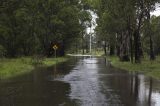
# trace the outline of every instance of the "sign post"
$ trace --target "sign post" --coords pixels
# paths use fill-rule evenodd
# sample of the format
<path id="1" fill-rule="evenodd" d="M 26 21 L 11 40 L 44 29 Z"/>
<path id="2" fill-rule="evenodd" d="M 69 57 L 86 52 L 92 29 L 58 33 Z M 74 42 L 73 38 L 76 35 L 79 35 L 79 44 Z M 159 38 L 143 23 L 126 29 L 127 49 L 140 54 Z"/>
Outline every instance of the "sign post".
<path id="1" fill-rule="evenodd" d="M 57 58 L 57 51 L 58 47 L 55 43 L 55 45 L 53 45 L 53 47 L 55 54 L 55 59 L 54 72 L 54 78 L 56 78 L 56 74 L 57 70 L 56 71 Z"/>
<path id="2" fill-rule="evenodd" d="M 58 46 L 56 45 L 54 45 L 53 48 L 55 52 L 55 59 L 57 56 L 57 52 Z"/>

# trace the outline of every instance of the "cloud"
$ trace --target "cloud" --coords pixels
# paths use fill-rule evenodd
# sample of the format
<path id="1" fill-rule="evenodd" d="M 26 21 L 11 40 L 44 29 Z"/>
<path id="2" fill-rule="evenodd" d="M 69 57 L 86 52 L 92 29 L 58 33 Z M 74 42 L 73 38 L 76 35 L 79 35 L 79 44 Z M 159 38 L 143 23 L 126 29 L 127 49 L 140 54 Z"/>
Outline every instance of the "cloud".
<path id="1" fill-rule="evenodd" d="M 160 9 L 158 10 L 157 10 L 153 12 L 151 12 L 151 15 L 160 16 Z"/>
<path id="2" fill-rule="evenodd" d="M 160 16 L 160 4 L 156 4 L 156 10 L 152 12 L 151 11 L 151 15 Z"/>

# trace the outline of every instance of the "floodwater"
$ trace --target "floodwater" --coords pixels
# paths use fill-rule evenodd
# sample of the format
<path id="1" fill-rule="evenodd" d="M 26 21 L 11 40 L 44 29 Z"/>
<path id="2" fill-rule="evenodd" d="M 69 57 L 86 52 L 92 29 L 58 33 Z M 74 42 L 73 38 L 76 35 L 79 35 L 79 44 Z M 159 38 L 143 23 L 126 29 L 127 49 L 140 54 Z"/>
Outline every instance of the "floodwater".
<path id="1" fill-rule="evenodd" d="M 160 81 L 147 77 L 142 74 L 134 73 L 130 73 L 113 68 L 104 58 L 79 57 L 68 60 L 70 61 L 57 65 L 57 66 L 45 68 L 46 67 L 40 67 L 27 74 L 16 76 L 18 77 L 2 80 L 0 82 L 0 106 L 160 106 Z"/>

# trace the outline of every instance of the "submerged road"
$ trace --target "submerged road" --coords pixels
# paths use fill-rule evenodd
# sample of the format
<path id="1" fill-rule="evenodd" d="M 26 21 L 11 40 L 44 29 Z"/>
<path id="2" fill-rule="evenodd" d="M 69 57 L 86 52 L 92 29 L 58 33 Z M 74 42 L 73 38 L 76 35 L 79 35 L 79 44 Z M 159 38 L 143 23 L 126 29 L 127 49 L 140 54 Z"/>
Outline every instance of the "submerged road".
<path id="1" fill-rule="evenodd" d="M 146 77 L 142 74 L 130 73 L 116 69 L 110 66 L 110 65 L 105 58 L 83 57 L 74 58 L 67 62 L 54 67 L 45 68 L 41 67 L 38 68 L 31 73 L 6 80 L 0 82 L 0 106 L 160 106 L 160 82 L 151 78 Z"/>

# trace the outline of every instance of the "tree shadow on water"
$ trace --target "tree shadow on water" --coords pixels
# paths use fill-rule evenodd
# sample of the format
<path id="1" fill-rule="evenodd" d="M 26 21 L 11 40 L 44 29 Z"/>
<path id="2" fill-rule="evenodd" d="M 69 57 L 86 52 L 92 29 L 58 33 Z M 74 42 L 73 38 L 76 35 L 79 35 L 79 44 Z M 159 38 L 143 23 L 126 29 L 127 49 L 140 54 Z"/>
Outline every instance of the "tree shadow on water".
<path id="1" fill-rule="evenodd" d="M 62 81 L 55 80 L 51 80 L 47 79 L 50 78 L 47 76 L 57 76 L 53 74 L 59 74 L 58 75 L 58 76 L 62 75 L 63 76 L 69 73 L 69 71 L 74 67 L 69 67 L 64 63 L 62 64 L 57 66 L 56 69 L 56 73 L 55 72 L 55 68 L 53 67 L 47 67 L 49 68 L 43 67 L 39 67 L 35 68 L 32 72 L 14 77 L 13 78 L 5 79 L 0 81 L 0 106 L 62 106 L 75 106 L 75 101 L 74 101 L 69 98 L 70 88 L 70 84 Z"/>

